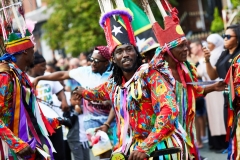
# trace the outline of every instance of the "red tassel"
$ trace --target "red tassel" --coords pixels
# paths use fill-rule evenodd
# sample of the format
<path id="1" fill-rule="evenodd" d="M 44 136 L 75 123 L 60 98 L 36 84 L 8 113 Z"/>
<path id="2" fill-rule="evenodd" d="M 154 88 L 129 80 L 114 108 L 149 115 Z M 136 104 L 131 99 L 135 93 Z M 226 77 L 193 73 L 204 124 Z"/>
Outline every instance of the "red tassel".
<path id="1" fill-rule="evenodd" d="M 165 11 L 172 12 L 168 9 L 170 8 L 171 10 L 172 7 L 168 1 L 166 0 L 161 0 L 161 3 Z"/>
<path id="2" fill-rule="evenodd" d="M 51 135 L 56 132 L 54 130 L 52 127 L 49 123 L 46 118 L 43 114 L 41 110 L 40 108 L 40 110 L 42 119 L 44 123 L 47 130 L 50 134 Z"/>
<path id="3" fill-rule="evenodd" d="M 227 126 L 227 130 L 226 141 L 229 141 L 230 140 L 231 130 L 232 125 L 233 121 L 233 111 L 229 109 L 231 108 L 228 106 L 228 117 Z"/>

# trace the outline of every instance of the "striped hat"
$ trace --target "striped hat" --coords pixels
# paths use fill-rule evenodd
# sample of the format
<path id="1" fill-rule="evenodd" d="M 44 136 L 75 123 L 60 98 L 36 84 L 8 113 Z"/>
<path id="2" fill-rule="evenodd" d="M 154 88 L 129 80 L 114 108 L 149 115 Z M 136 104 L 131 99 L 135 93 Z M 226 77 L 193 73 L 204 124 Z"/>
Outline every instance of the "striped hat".
<path id="1" fill-rule="evenodd" d="M 23 51 L 32 47 L 34 47 L 34 45 L 31 40 L 30 36 L 31 36 L 30 32 L 27 30 L 26 29 L 25 37 L 22 38 L 21 34 L 19 33 L 10 33 L 7 41 L 5 44 L 5 48 L 7 53 L 12 54 L 16 53 L 17 52 Z"/>

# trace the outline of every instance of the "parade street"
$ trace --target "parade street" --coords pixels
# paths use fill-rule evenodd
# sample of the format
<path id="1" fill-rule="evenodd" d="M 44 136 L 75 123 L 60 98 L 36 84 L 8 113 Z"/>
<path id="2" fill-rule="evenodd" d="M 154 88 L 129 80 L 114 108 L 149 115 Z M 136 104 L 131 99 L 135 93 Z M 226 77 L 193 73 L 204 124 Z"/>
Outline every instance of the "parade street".
<path id="1" fill-rule="evenodd" d="M 227 158 L 227 153 L 223 154 L 219 153 L 215 153 L 215 152 L 208 149 L 208 144 L 204 144 L 204 146 L 201 150 L 200 148 L 200 155 L 202 155 L 202 156 L 207 158 L 207 160 L 226 160 Z"/>

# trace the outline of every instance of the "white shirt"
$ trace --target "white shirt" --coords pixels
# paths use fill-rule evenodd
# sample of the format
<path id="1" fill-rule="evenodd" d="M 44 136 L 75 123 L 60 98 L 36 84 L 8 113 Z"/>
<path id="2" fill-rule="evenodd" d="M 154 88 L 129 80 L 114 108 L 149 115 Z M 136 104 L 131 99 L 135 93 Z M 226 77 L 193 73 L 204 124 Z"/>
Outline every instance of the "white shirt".
<path id="1" fill-rule="evenodd" d="M 54 105 L 61 106 L 58 104 L 54 104 L 53 97 L 53 95 L 59 93 L 63 88 L 63 86 L 57 81 L 53 81 L 41 80 L 40 82 L 39 80 L 37 87 L 36 86 L 37 94 L 37 98 L 44 101 L 48 103 L 52 103 Z M 52 108 L 48 106 L 43 103 L 39 103 L 39 104 L 44 115 L 49 118 L 55 118 L 60 117 L 62 116 L 62 112 L 60 108 L 54 107 L 52 107 Z M 31 82 L 33 82 L 35 78 L 32 77 L 28 75 L 29 78 Z M 46 75 L 50 73 L 48 73 L 43 74 Z"/>
<path id="2" fill-rule="evenodd" d="M 84 67 L 79 67 L 75 69 L 70 70 L 69 73 L 69 77 L 76 80 L 77 82 L 81 84 L 81 86 L 87 89 L 91 89 L 98 86 L 103 83 L 106 82 L 112 73 L 112 71 L 108 71 L 108 69 L 101 75 L 100 73 L 96 73 L 92 72 L 92 70 L 91 66 L 86 66 Z"/>

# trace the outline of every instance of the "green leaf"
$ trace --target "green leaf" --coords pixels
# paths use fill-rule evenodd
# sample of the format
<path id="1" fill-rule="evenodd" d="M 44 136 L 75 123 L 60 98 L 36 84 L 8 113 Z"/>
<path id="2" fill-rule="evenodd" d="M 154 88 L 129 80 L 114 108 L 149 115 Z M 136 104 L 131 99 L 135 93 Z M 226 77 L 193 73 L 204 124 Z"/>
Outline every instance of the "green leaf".
<path id="1" fill-rule="evenodd" d="M 224 26 L 222 18 L 219 16 L 219 12 L 217 7 L 215 7 L 214 12 L 214 20 L 212 21 L 210 29 L 212 33 L 216 33 L 222 31 L 224 28 Z"/>

